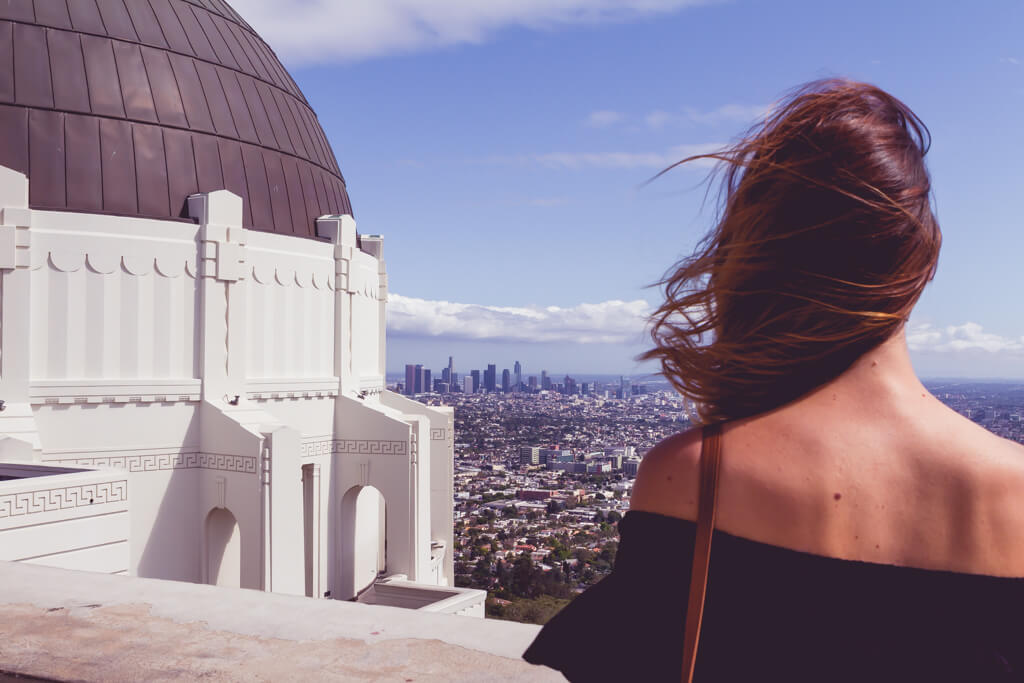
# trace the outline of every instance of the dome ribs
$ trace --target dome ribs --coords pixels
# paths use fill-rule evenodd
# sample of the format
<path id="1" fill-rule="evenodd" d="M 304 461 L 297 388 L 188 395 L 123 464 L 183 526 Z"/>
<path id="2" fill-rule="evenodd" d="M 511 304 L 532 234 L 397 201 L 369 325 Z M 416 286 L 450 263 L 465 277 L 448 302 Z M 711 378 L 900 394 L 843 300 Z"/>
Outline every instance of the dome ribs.
<path id="1" fill-rule="evenodd" d="M 75 0 L 67 5 L 73 29 L 80 32 L 96 35 L 106 35 L 106 31 L 98 8 L 95 3 L 95 0 Z"/>
<path id="2" fill-rule="evenodd" d="M 34 9 L 32 0 L 6 0 L 0 4 L 0 19 L 4 19 L 21 22 L 32 23 L 36 22 Z"/>
<path id="3" fill-rule="evenodd" d="M 270 186 L 267 172 L 263 158 L 262 150 L 251 145 L 242 145 L 243 166 L 250 199 L 252 216 L 251 227 L 258 230 L 273 232 L 275 227 L 271 204 Z"/>
<path id="4" fill-rule="evenodd" d="M 163 124 L 183 128 L 189 127 L 178 85 L 169 61 L 167 52 L 150 48 L 142 48 L 143 60 L 149 80 L 159 121 Z"/>
<path id="5" fill-rule="evenodd" d="M 98 212 L 103 211 L 103 197 L 102 174 L 96 173 L 96 169 L 102 167 L 99 124 L 100 119 L 92 116 L 71 114 L 66 114 L 64 129 L 65 133 L 66 189 L 68 205 L 82 207 L 83 210 Z"/>
<path id="6" fill-rule="evenodd" d="M 126 7 L 135 30 L 142 44 L 167 50 L 169 46 L 166 40 L 163 29 L 148 0 L 137 2 L 129 2 Z"/>
<path id="7" fill-rule="evenodd" d="M 101 167 L 103 191 L 103 208 L 105 212 L 124 215 L 138 215 L 138 202 L 136 181 L 135 156 L 133 147 L 132 124 L 126 121 L 113 119 L 100 119 Z M 33 174 L 30 189 L 35 179 Z"/>
<path id="8" fill-rule="evenodd" d="M 29 187 L 30 204 L 45 208 L 58 208 L 66 205 L 66 190 L 64 144 L 64 113 L 45 110 L 31 110 L 29 117 L 29 165 L 32 175 L 32 182 Z"/>
<path id="9" fill-rule="evenodd" d="M 0 102 L 11 103 L 15 102 L 14 46 L 13 41 L 13 24 L 8 21 L 0 21 Z"/>
<path id="10" fill-rule="evenodd" d="M 13 29 L 15 97 L 17 104 L 33 107 L 53 108 L 53 101 L 48 51 L 44 28 L 38 26 L 15 23 Z"/>
<path id="11" fill-rule="evenodd" d="M 292 221 L 292 215 L 286 179 L 283 168 L 280 154 L 263 151 L 262 155 L 269 187 L 269 195 L 273 220 L 274 231 L 285 234 L 293 232 Z"/>
<path id="12" fill-rule="evenodd" d="M 28 115 L 31 110 L 25 108 L 6 105 L 0 105 L 0 130 L 6 131 L 4 135 L 0 136 L 0 163 L 7 167 L 27 175 L 29 171 L 28 130 Z"/>
<path id="13" fill-rule="evenodd" d="M 51 64 L 60 64 L 60 68 L 52 69 L 52 83 L 54 106 L 58 110 L 91 113 L 88 83 L 86 76 L 84 59 L 80 36 L 72 32 L 60 30 L 46 31 Z"/>
<path id="14" fill-rule="evenodd" d="M 185 2 L 173 2 L 172 7 L 192 48 L 192 54 L 206 62 L 217 63 L 217 57 L 198 20 L 195 11 L 191 5 Z"/>
<path id="15" fill-rule="evenodd" d="M 115 40 L 113 48 L 118 77 L 120 82 L 126 117 L 137 121 L 158 122 L 155 104 L 139 45 Z"/>
<path id="16" fill-rule="evenodd" d="M 81 40 L 89 88 L 92 114 L 121 118 L 125 116 L 124 106 L 113 49 L 113 42 L 108 38 L 101 38 L 89 35 L 81 35 Z"/>
<path id="17" fill-rule="evenodd" d="M 199 192 L 195 155 L 193 149 L 193 135 L 187 132 L 165 128 L 162 130 L 167 168 L 169 207 L 171 215 L 183 218 L 187 217 L 186 199 L 189 195 Z"/>
<path id="18" fill-rule="evenodd" d="M 155 14 L 164 38 L 172 51 L 188 55 L 195 54 L 185 29 L 182 25 L 179 16 L 174 10 L 169 0 L 150 0 L 150 6 Z"/>
<path id="19" fill-rule="evenodd" d="M 139 43 L 139 37 L 135 30 L 131 19 L 123 0 L 95 0 L 99 9 L 106 33 L 110 37 L 130 42 Z"/>
<path id="20" fill-rule="evenodd" d="M 136 180 L 139 213 L 144 216 L 170 216 L 168 193 L 168 175 L 161 127 L 133 124 L 133 140 L 137 173 Z"/>
<path id="21" fill-rule="evenodd" d="M 322 214 L 351 212 L 344 181 L 324 132 L 297 85 L 264 41 L 223 0 L 0 0 L 0 125 L 5 134 L 0 142 L 0 164 L 30 175 L 30 206 L 41 209 L 81 211 L 183 220 L 187 195 L 226 187 L 244 199 L 244 227 L 315 239 L 315 219 Z"/>
<path id="22" fill-rule="evenodd" d="M 51 0 L 47 1 L 37 2 L 34 5 L 36 22 L 45 26 L 62 29 L 72 29 L 72 24 L 68 6 L 66 0 Z"/>
<path id="23" fill-rule="evenodd" d="M 168 53 L 169 58 L 183 106 L 188 128 L 204 132 L 214 132 L 214 126 L 206 96 L 196 68 L 195 60 L 178 54 Z"/>

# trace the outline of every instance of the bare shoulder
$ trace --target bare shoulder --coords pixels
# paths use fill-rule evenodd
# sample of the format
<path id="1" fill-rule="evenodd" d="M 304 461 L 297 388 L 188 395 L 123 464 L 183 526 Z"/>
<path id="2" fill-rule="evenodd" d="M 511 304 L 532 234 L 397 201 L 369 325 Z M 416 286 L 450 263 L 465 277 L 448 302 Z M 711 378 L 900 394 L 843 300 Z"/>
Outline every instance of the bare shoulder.
<path id="1" fill-rule="evenodd" d="M 697 510 L 699 467 L 703 432 L 699 426 L 666 438 L 645 455 L 639 469 L 631 497 L 630 509 L 639 510 L 692 520 L 696 518 Z"/>

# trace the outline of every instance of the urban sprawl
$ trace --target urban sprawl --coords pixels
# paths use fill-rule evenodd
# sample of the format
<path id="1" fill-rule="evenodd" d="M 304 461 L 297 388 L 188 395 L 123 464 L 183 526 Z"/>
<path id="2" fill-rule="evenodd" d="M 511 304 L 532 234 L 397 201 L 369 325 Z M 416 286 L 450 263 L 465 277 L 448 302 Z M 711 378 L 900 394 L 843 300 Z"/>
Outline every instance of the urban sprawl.
<path id="1" fill-rule="evenodd" d="M 406 365 L 405 375 L 393 387 L 428 404 L 453 406 L 455 414 L 455 555 L 457 584 L 488 590 L 488 616 L 543 623 L 580 592 L 610 573 L 618 544 L 616 524 L 628 508 L 632 484 L 643 455 L 663 438 L 688 428 L 696 420 L 695 405 L 674 392 L 665 380 L 632 381 L 624 377 L 608 381 L 579 381 L 567 375 L 555 381 L 547 372 L 526 376 L 519 361 L 498 375 L 495 364 L 458 376 L 451 357 L 438 378 L 421 365 Z M 1003 437 L 1024 443 L 1024 385 L 956 381 L 926 382 L 933 394 L 953 409 Z"/>

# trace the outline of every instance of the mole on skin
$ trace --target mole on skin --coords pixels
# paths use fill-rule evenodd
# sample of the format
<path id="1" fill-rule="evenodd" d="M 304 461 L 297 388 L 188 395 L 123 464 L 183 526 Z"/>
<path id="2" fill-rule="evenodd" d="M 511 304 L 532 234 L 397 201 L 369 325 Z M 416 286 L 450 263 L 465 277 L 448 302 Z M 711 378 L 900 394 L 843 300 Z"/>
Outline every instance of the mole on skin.
<path id="1" fill-rule="evenodd" d="M 839 500 L 842 498 L 841 493 L 837 492 L 834 495 L 834 500 L 838 501 Z"/>

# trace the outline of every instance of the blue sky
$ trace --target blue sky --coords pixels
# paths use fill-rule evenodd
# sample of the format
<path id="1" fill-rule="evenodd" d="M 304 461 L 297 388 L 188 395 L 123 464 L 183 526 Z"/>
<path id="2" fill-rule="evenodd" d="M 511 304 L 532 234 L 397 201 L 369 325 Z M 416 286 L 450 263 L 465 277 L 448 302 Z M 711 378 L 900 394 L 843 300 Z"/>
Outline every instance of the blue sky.
<path id="1" fill-rule="evenodd" d="M 644 348 L 643 315 L 658 303 L 658 290 L 646 287 L 693 247 L 713 218 L 699 184 L 707 167 L 679 170 L 644 188 L 642 182 L 679 157 L 730 142 L 785 91 L 812 78 L 844 76 L 876 83 L 906 101 L 929 126 L 935 140 L 928 158 L 945 242 L 938 272 L 911 319 L 910 338 L 916 367 L 923 376 L 1024 378 L 1024 226 L 1017 198 L 1024 192 L 1024 41 L 1024 5 L 1017 0 L 982 2 L 689 2 L 677 0 L 235 0 L 234 5 L 277 51 L 314 107 L 343 167 L 360 232 L 383 234 L 390 281 L 389 370 L 415 361 L 440 370 L 452 353 L 459 371 L 522 360 L 525 371 L 641 373 L 632 358 Z"/>

